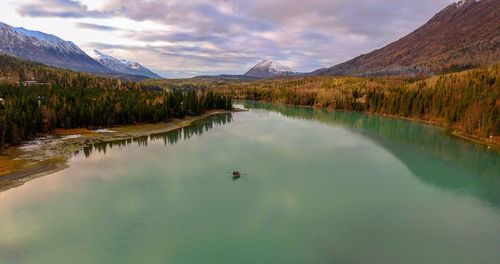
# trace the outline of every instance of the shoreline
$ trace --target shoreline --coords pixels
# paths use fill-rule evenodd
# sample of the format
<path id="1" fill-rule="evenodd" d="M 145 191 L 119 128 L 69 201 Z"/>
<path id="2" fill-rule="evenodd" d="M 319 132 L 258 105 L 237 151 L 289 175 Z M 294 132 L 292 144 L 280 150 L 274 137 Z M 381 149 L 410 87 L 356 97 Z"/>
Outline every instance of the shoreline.
<path id="1" fill-rule="evenodd" d="M 500 138 L 489 140 L 485 138 L 479 138 L 475 136 L 466 134 L 454 128 L 447 127 L 439 122 L 437 121 L 418 119 L 380 113 L 361 111 L 350 110 L 340 109 L 333 109 L 329 108 L 312 106 L 302 105 L 297 105 L 259 100 L 232 99 L 238 101 L 258 102 L 276 104 L 280 105 L 307 108 L 320 110 L 333 111 L 340 111 L 358 113 L 370 115 L 381 116 L 387 118 L 391 118 L 413 122 L 416 122 L 428 125 L 447 130 L 450 135 L 462 140 L 481 145 L 486 146 L 496 151 L 500 151 Z"/>
<path id="2" fill-rule="evenodd" d="M 52 174 L 65 169 L 69 167 L 66 160 L 66 162 L 47 164 L 43 164 L 38 167 L 19 171 L 11 174 L 5 175 L 0 176 L 1 181 L 0 182 L 0 193 L 9 189 L 13 188 L 18 187 L 31 180 L 48 175 Z"/>
<path id="3" fill-rule="evenodd" d="M 13 168 L 9 170 L 9 166 L 0 166 L 0 192 L 23 185 L 25 182 L 63 170 L 70 166 L 69 160 L 73 154 L 84 147 L 95 144 L 165 133 L 189 126 L 196 122 L 214 115 L 248 111 L 249 110 L 236 108 L 232 110 L 214 110 L 198 116 L 188 117 L 181 119 L 174 119 L 168 122 L 139 124 L 118 126 L 101 129 L 105 131 L 82 129 L 56 130 L 47 135 L 49 139 L 43 142 L 44 136 L 17 146 L 12 146 L 0 153 L 0 162 L 10 163 Z M 353 112 L 370 115 L 376 115 L 384 117 L 422 123 L 440 128 L 447 129 L 438 122 L 370 112 L 345 110 L 341 109 L 332 109 L 310 106 L 295 105 L 280 103 L 272 103 L 283 105 L 324 110 Z M 465 134 L 456 129 L 448 128 L 447 133 L 459 139 L 478 144 L 484 145 L 496 151 L 500 151 L 500 144 L 494 140 L 490 141 Z M 35 145 L 30 149 L 29 142 Z M 241 101 L 252 101 L 250 100 L 235 99 Z M 66 142 L 63 138 L 69 138 Z M 271 103 L 266 101 L 259 102 Z"/>
<path id="4" fill-rule="evenodd" d="M 165 133 L 189 126 L 196 122 L 215 115 L 248 111 L 244 109 L 234 109 L 232 110 L 214 110 L 198 116 L 188 117 L 181 119 L 174 119 L 167 122 L 117 126 L 104 129 L 105 132 L 99 132 L 86 129 L 73 129 L 65 130 L 59 129 L 54 131 L 45 137 L 40 137 L 17 146 L 9 147 L 0 154 L 0 162 L 13 163 L 10 167 L 8 166 L 0 167 L 0 192 L 23 185 L 25 182 L 63 170 L 70 166 L 69 160 L 74 153 L 84 147 L 98 143 L 102 143 L 151 135 Z"/>

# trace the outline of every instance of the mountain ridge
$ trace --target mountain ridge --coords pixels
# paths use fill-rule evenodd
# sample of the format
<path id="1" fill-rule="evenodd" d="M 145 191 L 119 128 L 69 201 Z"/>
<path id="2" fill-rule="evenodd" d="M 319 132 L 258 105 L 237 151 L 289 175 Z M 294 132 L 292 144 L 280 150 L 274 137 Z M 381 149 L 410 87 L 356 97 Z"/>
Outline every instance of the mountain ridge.
<path id="1" fill-rule="evenodd" d="M 129 80 L 141 80 L 149 78 L 163 78 L 135 61 L 119 60 L 110 56 L 100 53 L 116 63 L 112 66 L 122 65 L 117 68 L 110 67 L 104 63 L 94 59 L 72 42 L 60 38 L 54 35 L 39 31 L 29 30 L 22 27 L 14 27 L 0 21 L 0 54 L 10 55 L 18 58 L 64 69 L 67 69 L 79 72 L 86 72 L 91 73 Z"/>
<path id="2" fill-rule="evenodd" d="M 83 71 L 95 73 L 113 73 L 93 59 L 71 41 L 66 41 L 56 36 L 38 31 L 29 30 L 19 27 L 14 27 L 0 21 L 0 53 L 53 66 L 79 71 Z"/>
<path id="3" fill-rule="evenodd" d="M 97 61 L 110 70 L 121 73 L 132 75 L 144 76 L 150 78 L 157 79 L 162 77 L 143 66 L 140 63 L 133 61 L 121 59 L 118 59 L 114 57 L 103 53 L 95 49 L 88 52 L 91 57 Z"/>
<path id="4" fill-rule="evenodd" d="M 463 0 L 451 4 L 436 14 L 426 23 L 414 31 L 398 40 L 389 44 L 384 47 L 331 67 L 317 70 L 310 75 L 368 76 L 379 75 L 430 75 L 488 65 L 500 61 L 500 0 Z"/>

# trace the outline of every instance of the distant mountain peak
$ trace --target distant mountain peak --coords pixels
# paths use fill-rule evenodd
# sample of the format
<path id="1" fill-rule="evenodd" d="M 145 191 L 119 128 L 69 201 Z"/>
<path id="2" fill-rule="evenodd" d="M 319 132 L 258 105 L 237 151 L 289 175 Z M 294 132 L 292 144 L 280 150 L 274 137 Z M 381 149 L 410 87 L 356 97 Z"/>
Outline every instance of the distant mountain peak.
<path id="1" fill-rule="evenodd" d="M 123 59 L 118 59 L 112 56 L 103 53 L 95 49 L 90 51 L 89 52 L 90 56 L 92 57 L 100 63 L 105 67 L 113 71 L 126 74 L 134 75 L 138 75 L 145 76 L 151 78 L 163 78 L 156 74 L 147 68 L 141 65 L 140 63 Z"/>
<path id="2" fill-rule="evenodd" d="M 261 62 L 256 65 L 256 67 L 265 68 L 263 69 L 268 69 L 274 72 L 292 72 L 292 70 L 287 66 L 273 61 L 269 59 L 263 59 Z"/>
<path id="3" fill-rule="evenodd" d="M 254 66 L 247 72 L 243 75 L 246 76 L 260 78 L 264 78 L 284 76 L 291 75 L 295 74 L 288 66 L 275 62 L 269 59 L 264 59 Z"/>

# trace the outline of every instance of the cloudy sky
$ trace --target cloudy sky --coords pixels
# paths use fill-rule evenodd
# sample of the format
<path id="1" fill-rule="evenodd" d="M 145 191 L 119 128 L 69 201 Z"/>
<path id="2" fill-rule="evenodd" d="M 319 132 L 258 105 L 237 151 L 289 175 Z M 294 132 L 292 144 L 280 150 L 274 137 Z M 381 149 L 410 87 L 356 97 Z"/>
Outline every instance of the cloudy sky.
<path id="1" fill-rule="evenodd" d="M 286 64 L 296 71 L 305 72 L 334 65 L 361 54 L 383 46 L 409 33 L 424 23 L 454 0 L 241 0 L 0 0 L 0 21 L 14 26 L 46 32 L 74 42 L 85 50 L 96 49 L 116 57 L 138 61 L 165 77 L 187 77 L 204 74 L 241 74 L 262 59 L 267 58 Z"/>

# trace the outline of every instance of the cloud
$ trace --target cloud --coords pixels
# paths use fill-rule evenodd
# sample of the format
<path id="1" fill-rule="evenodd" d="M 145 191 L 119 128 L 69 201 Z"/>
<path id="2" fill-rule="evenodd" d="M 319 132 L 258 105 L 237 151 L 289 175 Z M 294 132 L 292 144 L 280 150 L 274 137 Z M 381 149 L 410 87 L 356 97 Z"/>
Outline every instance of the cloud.
<path id="1" fill-rule="evenodd" d="M 25 3 L 19 7 L 18 11 L 22 16 L 37 17 L 54 17 L 71 18 L 94 17 L 102 18 L 110 15 L 109 13 L 93 10 L 89 10 L 87 6 L 78 1 L 68 0 L 46 0 L 42 1 Z"/>
<path id="2" fill-rule="evenodd" d="M 163 41 L 174 42 L 185 42 L 194 43 L 205 42 L 221 44 L 228 39 L 223 36 L 214 35 L 196 34 L 184 32 L 169 32 L 147 31 L 143 32 L 136 32 L 130 33 L 126 35 L 132 39 L 149 42 Z"/>
<path id="3" fill-rule="evenodd" d="M 22 5 L 18 12 L 26 16 L 40 17 L 85 18 L 127 19 L 131 21 L 150 22 L 161 25 L 160 29 L 139 29 L 129 28 L 125 33 L 113 27 L 82 22 L 76 23 L 78 27 L 104 31 L 117 34 L 125 43 L 134 42 L 134 46 L 108 45 L 101 43 L 89 43 L 88 46 L 119 54 L 128 55 L 161 72 L 189 73 L 196 72 L 242 73 L 262 58 L 270 58 L 287 64 L 297 71 L 311 71 L 319 68 L 331 66 L 385 45 L 409 33 L 427 21 L 434 14 L 453 0 L 312 0 L 307 1 L 297 0 L 231 0 L 104 0 L 98 9 L 91 9 L 81 2 L 66 0 L 45 0 Z"/>
<path id="4" fill-rule="evenodd" d="M 424 0 L 420 1 L 382 0 L 378 1 L 358 0 L 320 0 L 300 1 L 278 0 L 261 0 L 249 1 L 243 0 L 227 1 L 211 0 L 207 1 L 187 0 L 156 1 L 152 0 L 112 0 L 107 6 L 107 10 L 135 20 L 152 20 L 162 24 L 175 26 L 178 32 L 163 34 L 157 32 L 137 34 L 135 38 L 145 41 L 184 42 L 188 45 L 199 45 L 205 43 L 221 52 L 238 52 L 248 57 L 253 57 L 255 62 L 264 56 L 294 64 L 301 71 L 314 70 L 310 67 L 327 67 L 380 47 L 412 31 L 429 19 L 432 15 L 451 1 L 447 0 Z"/>
<path id="5" fill-rule="evenodd" d="M 78 22 L 74 24 L 80 28 L 102 31 L 114 31 L 121 30 L 120 28 L 109 26 L 96 24 L 83 22 Z"/>
<path id="6" fill-rule="evenodd" d="M 195 75 L 214 74 L 226 73 L 229 74 L 241 74 L 243 69 L 242 65 L 250 65 L 255 63 L 255 57 L 239 53 L 226 52 L 216 49 L 209 49 L 197 46 L 171 45 L 148 46 L 126 45 L 112 45 L 104 43 L 88 43 L 87 49 L 97 49 L 116 57 L 139 61 L 143 62 L 148 61 L 146 65 L 166 77 L 190 77 Z"/>

